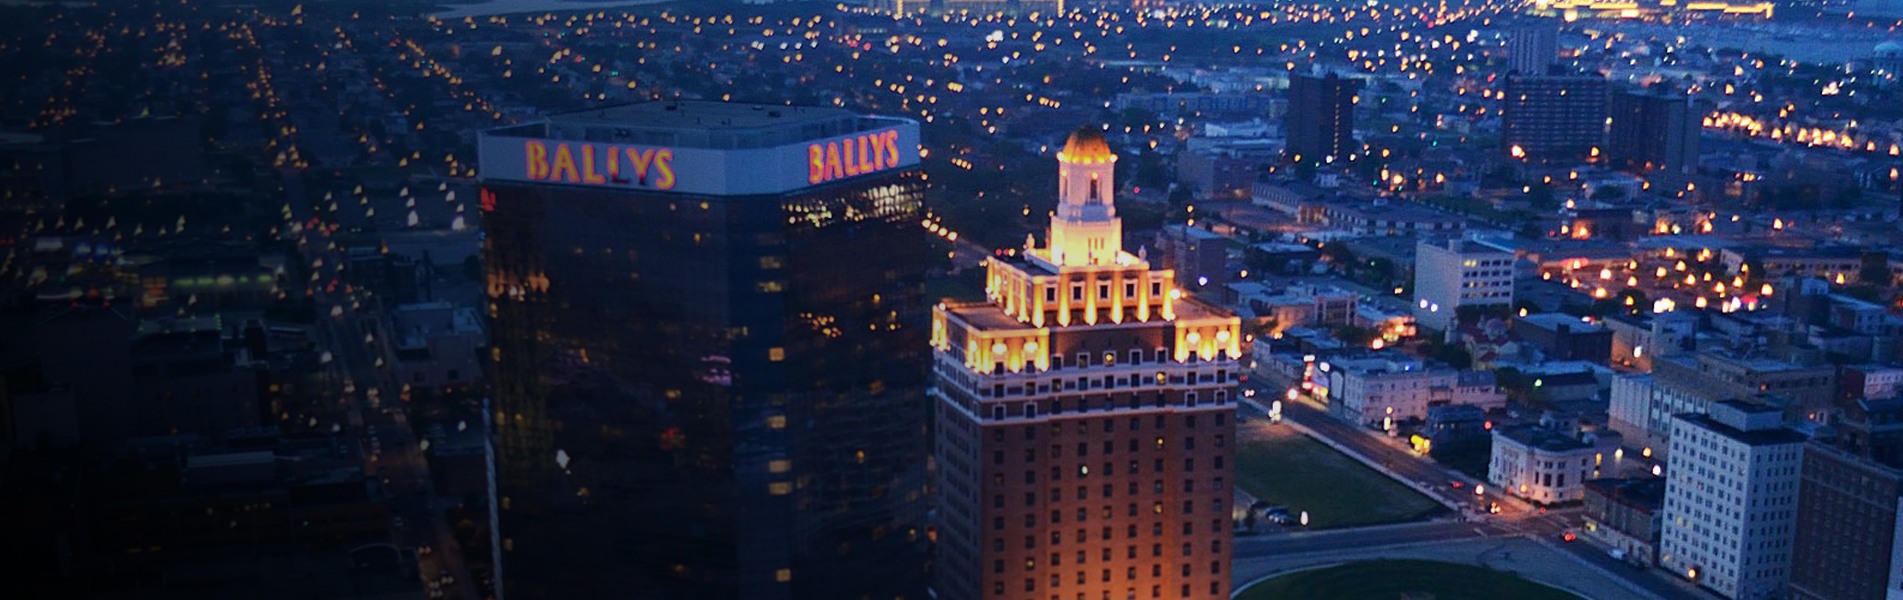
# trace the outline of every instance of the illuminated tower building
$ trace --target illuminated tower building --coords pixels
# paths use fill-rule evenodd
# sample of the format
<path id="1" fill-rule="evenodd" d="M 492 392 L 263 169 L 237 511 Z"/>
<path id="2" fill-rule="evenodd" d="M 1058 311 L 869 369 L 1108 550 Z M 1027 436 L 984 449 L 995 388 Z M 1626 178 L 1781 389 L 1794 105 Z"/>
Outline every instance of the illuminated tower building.
<path id="1" fill-rule="evenodd" d="M 934 356 L 940 532 L 934 586 L 940 599 L 1228 598 L 1235 398 L 1245 347 L 1236 317 L 1181 293 L 1168 270 L 1151 267 L 1144 252 L 1124 252 L 1113 198 L 1115 157 L 1097 129 L 1073 132 L 1059 156 L 1059 201 L 1043 248 L 1028 242 L 1023 251 L 987 262 L 986 302 L 940 304 L 934 309 L 931 339 Z"/>
<path id="2" fill-rule="evenodd" d="M 496 552 L 502 598 L 882 599 L 923 597 L 928 537 L 924 524 L 930 417 L 926 397 L 928 312 L 921 283 L 935 251 L 923 236 L 917 123 L 856 115 L 842 110 L 697 102 L 656 102 L 555 115 L 543 122 L 486 132 L 480 138 L 486 284 L 493 331 Z"/>

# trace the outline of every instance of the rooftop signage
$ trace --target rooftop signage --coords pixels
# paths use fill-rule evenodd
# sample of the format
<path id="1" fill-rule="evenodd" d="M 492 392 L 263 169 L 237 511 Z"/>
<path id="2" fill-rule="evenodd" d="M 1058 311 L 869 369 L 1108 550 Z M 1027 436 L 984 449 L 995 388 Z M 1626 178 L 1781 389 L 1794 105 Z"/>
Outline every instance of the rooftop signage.
<path id="1" fill-rule="evenodd" d="M 840 136 L 766 148 L 714 149 L 484 134 L 480 140 L 480 175 L 484 181 L 505 181 L 713 195 L 777 194 L 919 164 L 917 124 L 898 121 L 892 125 Z"/>

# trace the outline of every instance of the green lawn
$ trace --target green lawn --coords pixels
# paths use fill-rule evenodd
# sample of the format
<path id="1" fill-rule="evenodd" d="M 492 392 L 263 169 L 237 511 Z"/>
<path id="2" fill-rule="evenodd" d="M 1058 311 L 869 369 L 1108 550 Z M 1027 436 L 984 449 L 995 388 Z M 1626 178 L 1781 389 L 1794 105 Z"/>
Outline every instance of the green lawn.
<path id="1" fill-rule="evenodd" d="M 1418 560 L 1382 560 L 1356 563 L 1290 574 L 1265 581 L 1243 590 L 1237 600 L 1398 600 L 1404 598 L 1431 598 L 1435 600 L 1583 600 L 1577 595 L 1530 581 L 1511 574 L 1468 565 Z"/>
<path id="2" fill-rule="evenodd" d="M 1341 528 L 1427 519 L 1446 511 L 1438 503 L 1314 440 L 1285 428 L 1276 428 L 1269 438 L 1246 441 L 1237 451 L 1237 481 L 1243 491 L 1271 504 L 1286 506 L 1296 518 L 1303 510 L 1310 514 L 1310 529 Z"/>

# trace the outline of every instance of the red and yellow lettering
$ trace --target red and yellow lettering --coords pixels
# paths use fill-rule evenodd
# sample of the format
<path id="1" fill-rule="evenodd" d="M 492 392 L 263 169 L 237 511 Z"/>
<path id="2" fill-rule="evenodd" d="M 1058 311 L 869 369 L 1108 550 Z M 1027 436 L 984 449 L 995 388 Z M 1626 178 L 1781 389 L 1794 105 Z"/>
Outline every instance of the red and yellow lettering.
<path id="1" fill-rule="evenodd" d="M 526 168 L 526 176 L 531 180 L 541 180 L 549 177 L 549 165 L 547 161 L 547 148 L 544 142 L 537 140 L 529 140 L 524 143 Z"/>
<path id="2" fill-rule="evenodd" d="M 855 160 L 855 139 L 850 137 L 839 141 L 843 148 L 842 157 L 843 170 L 847 176 L 856 176 L 863 172 L 859 162 Z"/>
<path id="3" fill-rule="evenodd" d="M 824 152 L 820 144 L 810 144 L 808 148 L 809 168 L 808 184 L 817 184 L 825 180 L 825 175 Z"/>
<path id="4" fill-rule="evenodd" d="M 835 179 L 844 177 L 844 173 L 839 146 L 836 142 L 827 143 L 826 152 L 826 171 L 828 179 Z"/>
<path id="5" fill-rule="evenodd" d="M 634 169 L 635 181 L 636 185 L 647 185 L 647 177 L 655 155 L 655 149 L 638 150 L 630 147 L 626 152 Z"/>
<path id="6" fill-rule="evenodd" d="M 903 162 L 900 152 L 898 143 L 899 133 L 897 130 L 891 130 L 883 133 L 881 137 L 883 138 L 883 145 L 887 152 L 890 159 L 888 166 L 897 166 Z"/>
<path id="7" fill-rule="evenodd" d="M 882 167 L 868 160 L 868 153 L 877 142 L 876 136 L 861 135 L 857 145 L 857 162 L 860 166 L 861 173 L 869 173 L 878 170 Z M 870 153 L 876 156 L 878 152 L 874 151 Z"/>
<path id="8" fill-rule="evenodd" d="M 577 182 L 579 178 L 573 155 L 568 145 L 560 142 L 556 147 L 550 178 L 572 183 Z"/>
<path id="9" fill-rule="evenodd" d="M 591 184 L 603 184 L 607 180 L 596 170 L 595 153 L 593 144 L 584 144 L 581 146 L 582 158 L 581 165 L 582 181 Z"/>
<path id="10" fill-rule="evenodd" d="M 662 149 L 654 154 L 654 166 L 658 173 L 655 185 L 657 189 L 665 190 L 673 188 L 676 183 L 676 177 L 671 165 L 673 155 L 671 149 Z"/>
<path id="11" fill-rule="evenodd" d="M 606 154 L 606 170 L 608 182 L 616 184 L 624 184 L 628 181 L 620 177 L 620 172 L 621 150 L 618 146 L 608 146 Z"/>

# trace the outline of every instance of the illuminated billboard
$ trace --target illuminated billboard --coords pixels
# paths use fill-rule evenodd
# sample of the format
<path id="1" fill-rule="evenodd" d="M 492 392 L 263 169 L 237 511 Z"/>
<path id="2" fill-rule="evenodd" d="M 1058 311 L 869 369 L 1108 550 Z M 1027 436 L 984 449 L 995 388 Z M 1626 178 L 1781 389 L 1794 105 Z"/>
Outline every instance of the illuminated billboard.
<path id="1" fill-rule="evenodd" d="M 891 124 L 845 135 L 764 148 L 720 149 L 542 138 L 495 133 L 486 133 L 479 139 L 479 173 L 483 181 L 541 183 L 713 195 L 779 194 L 814 186 L 914 166 L 920 162 L 917 123 L 890 119 Z"/>

